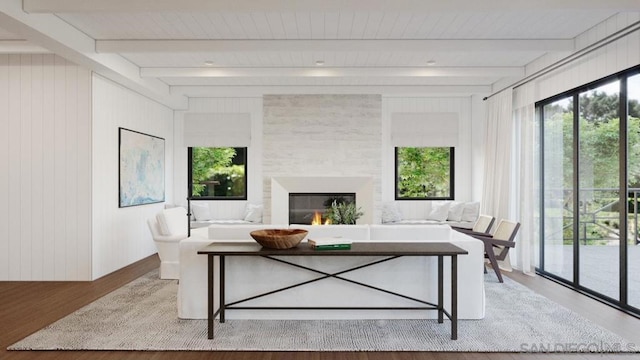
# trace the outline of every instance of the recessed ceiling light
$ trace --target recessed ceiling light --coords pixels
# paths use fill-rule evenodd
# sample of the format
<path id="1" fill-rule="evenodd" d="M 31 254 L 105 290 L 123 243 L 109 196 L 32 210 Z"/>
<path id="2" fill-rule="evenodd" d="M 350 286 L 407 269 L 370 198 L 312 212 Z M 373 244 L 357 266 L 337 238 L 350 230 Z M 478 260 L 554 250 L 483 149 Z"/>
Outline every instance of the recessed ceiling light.
<path id="1" fill-rule="evenodd" d="M 321 66 L 325 64 L 326 63 L 322 60 L 318 60 L 314 63 L 318 66 Z"/>
<path id="2" fill-rule="evenodd" d="M 208 60 L 204 62 L 204 65 L 209 66 L 215 65 L 214 64 L 214 62 L 210 60 Z"/>
<path id="3" fill-rule="evenodd" d="M 432 66 L 436 65 L 436 61 L 434 60 L 428 60 L 426 64 L 429 66 Z"/>

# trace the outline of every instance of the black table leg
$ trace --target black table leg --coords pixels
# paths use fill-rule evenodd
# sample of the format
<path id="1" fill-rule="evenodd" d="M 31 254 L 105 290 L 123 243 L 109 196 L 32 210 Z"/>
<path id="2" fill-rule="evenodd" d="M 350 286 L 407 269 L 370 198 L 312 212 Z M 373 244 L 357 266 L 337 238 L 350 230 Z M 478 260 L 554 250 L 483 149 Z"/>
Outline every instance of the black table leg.
<path id="1" fill-rule="evenodd" d="M 449 252 L 443 251 L 433 251 L 433 253 L 419 254 L 421 255 L 438 257 L 438 294 L 437 304 L 434 309 L 434 304 L 417 299 L 412 298 L 367 285 L 356 282 L 356 284 L 366 286 L 384 292 L 399 296 L 428 305 L 430 307 L 420 307 L 410 308 L 400 307 L 397 309 L 426 309 L 438 311 L 438 323 L 443 323 L 445 314 L 451 321 L 451 340 L 457 340 L 458 312 L 458 271 L 457 253 L 453 251 Z M 207 252 L 203 251 L 198 253 L 208 255 L 207 260 L 208 269 L 207 280 L 208 295 L 207 293 L 208 307 L 207 313 L 208 339 L 214 339 L 214 319 L 220 313 L 220 323 L 225 323 L 225 314 L 227 306 L 225 297 L 226 278 L 225 274 L 226 270 L 224 252 Z M 450 312 L 445 310 L 444 305 L 444 256 L 451 256 L 451 305 Z M 239 301 L 234 301 L 229 304 L 229 308 L 234 309 L 283 309 L 285 308 L 258 307 L 248 307 L 236 306 L 236 304 L 304 284 L 307 282 L 258 295 Z M 215 312 L 215 294 L 214 289 L 215 283 L 214 279 L 215 275 L 215 256 L 219 256 L 219 309 Z M 342 280 L 349 281 L 338 276 L 341 272 L 332 274 L 326 273 L 309 268 L 308 270 L 314 271 L 326 275 L 321 278 L 334 277 Z M 307 268 L 290 263 L 290 265 L 307 269 Z M 341 309 L 356 309 L 350 307 L 340 308 Z M 395 255 L 391 258 L 396 258 L 403 255 Z M 459 254 L 467 254 L 460 250 Z M 265 257 L 270 258 L 269 256 L 259 255 Z M 357 268 L 347 270 L 351 271 Z"/>
<path id="2" fill-rule="evenodd" d="M 443 285 L 443 256 L 438 256 L 438 304 L 437 302 L 438 308 L 438 323 L 443 323 L 444 312 L 443 297 L 444 290 Z"/>
<path id="3" fill-rule="evenodd" d="M 225 256 L 220 256 L 220 292 L 220 323 L 224 323 L 225 321 L 225 307 L 226 303 L 225 298 Z"/>
<path id="4" fill-rule="evenodd" d="M 214 255 L 208 255 L 208 291 L 207 295 L 208 301 L 208 339 L 214 339 L 214 297 L 213 293 L 214 285 Z"/>
<path id="5" fill-rule="evenodd" d="M 451 340 L 457 340 L 457 289 L 457 255 L 452 255 L 451 258 L 451 327 Z"/>

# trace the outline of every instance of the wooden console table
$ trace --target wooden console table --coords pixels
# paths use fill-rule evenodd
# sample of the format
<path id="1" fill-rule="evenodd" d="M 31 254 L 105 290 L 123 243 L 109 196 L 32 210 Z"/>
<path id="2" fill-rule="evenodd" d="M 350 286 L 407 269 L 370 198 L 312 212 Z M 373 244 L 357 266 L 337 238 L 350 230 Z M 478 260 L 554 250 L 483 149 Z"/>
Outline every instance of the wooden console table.
<path id="1" fill-rule="evenodd" d="M 302 243 L 295 248 L 282 250 L 265 248 L 254 242 L 239 242 L 235 243 L 213 243 L 198 251 L 199 254 L 208 256 L 208 339 L 214 339 L 214 318 L 219 314 L 221 323 L 225 323 L 225 311 L 236 309 L 282 310 L 303 309 L 326 310 L 438 310 L 438 323 L 443 323 L 444 314 L 451 320 L 451 340 L 457 340 L 457 255 L 467 255 L 468 252 L 450 243 L 430 242 L 414 242 L 410 243 L 392 242 L 353 242 L 351 250 L 314 250 L 306 243 Z M 257 307 L 237 306 L 241 303 L 325 279 L 334 278 L 371 289 L 414 301 L 422 305 L 414 307 Z M 356 281 L 339 276 L 346 273 L 388 261 L 405 256 L 438 256 L 438 303 L 435 304 Z M 226 256 L 258 256 L 322 275 L 317 278 L 257 295 L 230 303 L 226 303 L 225 296 L 225 260 Z M 278 256 L 350 256 L 385 257 L 365 264 L 335 273 L 329 273 L 287 261 Z M 451 306 L 450 313 L 444 309 L 443 300 L 443 259 L 446 255 L 451 257 Z M 220 304 L 218 311 L 214 310 L 214 259 L 217 255 L 220 261 L 219 282 Z"/>

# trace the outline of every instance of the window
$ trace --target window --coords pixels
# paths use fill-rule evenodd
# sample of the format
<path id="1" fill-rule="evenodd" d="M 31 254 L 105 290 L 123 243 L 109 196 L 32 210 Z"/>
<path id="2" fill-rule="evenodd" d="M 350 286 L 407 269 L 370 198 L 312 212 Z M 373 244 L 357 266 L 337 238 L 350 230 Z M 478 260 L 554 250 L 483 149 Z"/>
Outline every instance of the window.
<path id="1" fill-rule="evenodd" d="M 454 147 L 395 147 L 395 168 L 396 172 L 395 195 L 396 200 L 454 200 Z"/>
<path id="2" fill-rule="evenodd" d="M 247 200 L 247 148 L 215 147 L 188 147 L 189 197 L 195 199 L 204 199 Z"/>

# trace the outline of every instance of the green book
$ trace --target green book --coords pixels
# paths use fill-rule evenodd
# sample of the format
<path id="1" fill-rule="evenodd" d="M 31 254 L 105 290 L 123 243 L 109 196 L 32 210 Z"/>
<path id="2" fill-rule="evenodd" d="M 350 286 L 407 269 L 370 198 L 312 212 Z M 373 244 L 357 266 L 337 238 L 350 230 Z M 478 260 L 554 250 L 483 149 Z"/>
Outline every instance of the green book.
<path id="1" fill-rule="evenodd" d="M 351 249 L 351 244 L 328 244 L 326 245 L 318 245 L 312 247 L 316 250 L 347 250 Z"/>

